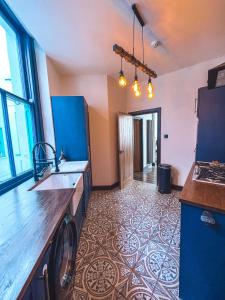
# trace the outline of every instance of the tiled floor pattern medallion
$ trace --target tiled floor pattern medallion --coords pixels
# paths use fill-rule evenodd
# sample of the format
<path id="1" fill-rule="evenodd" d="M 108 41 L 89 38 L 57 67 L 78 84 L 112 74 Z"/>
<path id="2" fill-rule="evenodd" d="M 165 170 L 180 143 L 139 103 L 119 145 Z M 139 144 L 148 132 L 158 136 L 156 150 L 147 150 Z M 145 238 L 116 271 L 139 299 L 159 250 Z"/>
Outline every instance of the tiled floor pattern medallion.
<path id="1" fill-rule="evenodd" d="M 179 241 L 179 228 L 180 208 L 177 191 L 169 195 L 160 195 L 152 184 L 135 181 L 123 190 L 103 191 L 93 192 L 91 198 L 86 219 L 83 226 L 77 256 L 75 278 L 68 299 L 81 300 L 94 300 L 98 299 L 107 300 L 159 300 L 178 299 Z"/>

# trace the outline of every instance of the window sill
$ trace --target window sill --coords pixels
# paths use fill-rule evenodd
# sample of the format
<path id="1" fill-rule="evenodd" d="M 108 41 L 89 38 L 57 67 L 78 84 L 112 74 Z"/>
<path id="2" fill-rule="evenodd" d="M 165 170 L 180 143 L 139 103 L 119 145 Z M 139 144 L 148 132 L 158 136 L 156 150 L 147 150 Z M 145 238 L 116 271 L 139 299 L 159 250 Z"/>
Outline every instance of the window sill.
<path id="1" fill-rule="evenodd" d="M 24 182 L 29 179 L 32 178 L 33 174 L 33 170 L 31 170 L 27 172 L 20 175 L 15 178 L 12 178 L 1 184 L 0 185 L 0 195 L 1 195 L 16 187 Z"/>

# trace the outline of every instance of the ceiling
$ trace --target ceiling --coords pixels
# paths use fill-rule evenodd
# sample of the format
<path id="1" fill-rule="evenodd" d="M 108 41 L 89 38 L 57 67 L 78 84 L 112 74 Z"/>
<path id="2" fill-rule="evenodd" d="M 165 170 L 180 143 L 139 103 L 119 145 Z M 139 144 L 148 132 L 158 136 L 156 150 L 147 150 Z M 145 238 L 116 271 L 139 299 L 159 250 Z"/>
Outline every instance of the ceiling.
<path id="1" fill-rule="evenodd" d="M 120 58 L 111 50 L 114 42 L 132 52 L 132 25 L 133 17 L 130 5 L 135 1 L 128 0 L 20 0 L 7 0 L 8 3 L 23 24 L 52 59 L 59 72 L 63 74 L 107 74 L 113 76 L 117 76 L 120 66 Z M 178 69 L 212 58 L 218 57 L 225 54 L 225 20 L 224 16 L 225 6 L 225 0 L 136 0 L 137 5 L 143 17 L 147 24 L 144 28 L 145 46 L 145 62 L 160 75 Z M 141 39 L 141 26 L 136 22 L 135 39 L 135 55 L 142 60 Z M 131 78 L 135 69 L 124 62 L 124 72 Z M 151 41 L 157 39 L 161 40 L 161 46 L 155 49 L 151 47 Z"/>

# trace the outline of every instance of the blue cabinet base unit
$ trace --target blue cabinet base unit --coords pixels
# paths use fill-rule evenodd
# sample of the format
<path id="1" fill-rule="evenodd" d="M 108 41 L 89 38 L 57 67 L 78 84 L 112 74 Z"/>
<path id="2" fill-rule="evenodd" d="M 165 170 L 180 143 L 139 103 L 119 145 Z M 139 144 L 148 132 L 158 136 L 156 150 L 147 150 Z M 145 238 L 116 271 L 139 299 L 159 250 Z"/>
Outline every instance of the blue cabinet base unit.
<path id="1" fill-rule="evenodd" d="M 47 300 L 48 298 L 47 294 L 48 292 L 46 288 L 47 280 L 47 278 L 44 271 L 49 272 L 49 267 L 48 269 L 50 254 L 52 249 L 50 245 L 47 250 L 45 254 L 45 255 L 40 264 L 29 286 L 23 299 L 24 300 L 38 300 L 42 299 L 43 300 Z"/>
<path id="2" fill-rule="evenodd" d="M 180 255 L 180 270 L 179 297 L 183 300 L 225 300 L 225 214 L 207 210 L 187 204 L 181 203 L 181 232 Z"/>
<path id="3" fill-rule="evenodd" d="M 83 222 L 85 215 L 85 194 L 83 193 L 82 199 L 81 197 L 78 207 L 77 206 L 77 210 L 75 216 L 75 222 L 77 230 L 78 237 L 78 241 L 80 236 L 80 235 L 83 223 Z"/>
<path id="4" fill-rule="evenodd" d="M 92 184 L 91 173 L 90 169 L 88 170 L 83 173 L 84 183 L 84 194 L 85 210 L 85 215 L 86 215 L 88 207 L 88 205 L 91 193 L 92 188 Z"/>

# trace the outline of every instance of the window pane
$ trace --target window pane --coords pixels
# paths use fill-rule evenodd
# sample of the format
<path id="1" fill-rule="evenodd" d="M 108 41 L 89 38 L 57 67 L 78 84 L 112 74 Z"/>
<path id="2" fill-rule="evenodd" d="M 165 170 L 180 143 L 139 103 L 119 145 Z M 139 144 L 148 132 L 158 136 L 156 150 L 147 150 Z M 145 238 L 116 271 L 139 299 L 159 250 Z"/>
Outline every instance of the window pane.
<path id="1" fill-rule="evenodd" d="M 30 105 L 21 102 L 17 102 L 8 98 L 7 101 L 10 127 L 12 142 L 16 171 L 17 175 L 26 171 L 32 169 L 32 154 L 33 142 L 32 123 Z"/>
<path id="2" fill-rule="evenodd" d="M 5 21 L 0 15 L 0 87 L 19 96 L 23 96 L 22 80 L 20 64 L 20 58 L 18 48 L 18 42 L 16 33 L 13 30 Z"/>
<path id="3" fill-rule="evenodd" d="M 11 173 L 9 161 L 7 145 L 5 130 L 3 115 L 2 104 L 1 97 L 0 100 L 0 183 L 4 182 L 5 181 L 10 178 L 11 178 Z"/>

